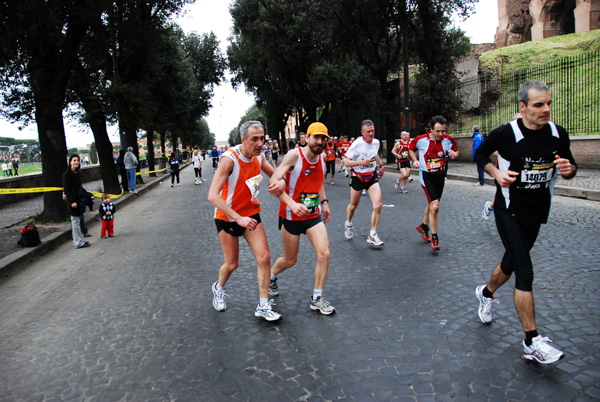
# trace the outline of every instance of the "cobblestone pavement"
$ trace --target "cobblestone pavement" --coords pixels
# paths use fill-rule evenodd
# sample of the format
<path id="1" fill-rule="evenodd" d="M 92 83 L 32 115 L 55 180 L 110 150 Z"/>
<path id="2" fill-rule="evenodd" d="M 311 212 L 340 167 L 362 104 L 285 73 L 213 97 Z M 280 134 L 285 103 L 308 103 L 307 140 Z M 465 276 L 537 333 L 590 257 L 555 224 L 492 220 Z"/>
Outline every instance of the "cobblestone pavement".
<path id="1" fill-rule="evenodd" d="M 354 219 L 355 237 L 348 242 L 342 232 L 349 192 L 346 179 L 338 174 L 335 186 L 325 185 L 333 216 L 328 225 L 331 249 L 331 264 L 324 295 L 338 309 L 335 315 L 324 317 L 307 308 L 313 282 L 315 255 L 307 239 L 302 237 L 298 264 L 280 275 L 275 309 L 283 315 L 283 321 L 269 324 L 253 317 L 257 301 L 256 261 L 244 241 L 240 248 L 240 267 L 227 283 L 228 307 L 224 313 L 213 310 L 211 288 L 223 260 L 210 206 L 206 199 L 212 171 L 204 169 L 209 182 L 194 186 L 191 168 L 182 172 L 182 186 L 172 188 L 164 181 L 115 214 L 115 239 L 100 240 L 98 223 L 92 226 L 91 248 L 76 250 L 68 242 L 0 282 L 2 317 L 0 324 L 0 401 L 165 401 L 398 400 L 512 400 L 596 400 L 600 398 L 600 299 L 597 284 L 600 278 L 597 254 L 600 222 L 598 202 L 555 196 L 549 224 L 544 225 L 532 253 L 536 275 L 534 287 L 539 330 L 567 355 L 564 360 L 547 367 L 521 359 L 522 331 L 512 301 L 512 281 L 495 293 L 499 301 L 493 324 L 485 326 L 478 320 L 474 288 L 486 281 L 503 252 L 492 218 L 486 222 L 479 217 L 483 203 L 494 195 L 492 186 L 477 188 L 464 181 L 447 180 L 440 213 L 440 253 L 432 253 L 416 232 L 427 200 L 416 182 L 408 184 L 408 195 L 393 190 L 393 172 L 382 179 L 384 209 L 378 233 L 386 243 L 379 249 L 366 244 L 371 208 L 368 197 L 363 197 Z M 277 201 L 263 190 L 259 196 L 263 206 L 262 216 L 273 260 L 283 254 L 276 222 Z"/>

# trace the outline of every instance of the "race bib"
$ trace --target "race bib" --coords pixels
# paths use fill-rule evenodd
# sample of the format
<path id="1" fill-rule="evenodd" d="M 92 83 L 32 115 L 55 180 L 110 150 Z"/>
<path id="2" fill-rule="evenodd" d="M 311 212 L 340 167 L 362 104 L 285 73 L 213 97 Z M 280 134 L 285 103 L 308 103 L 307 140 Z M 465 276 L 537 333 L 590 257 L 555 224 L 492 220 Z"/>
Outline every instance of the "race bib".
<path id="1" fill-rule="evenodd" d="M 533 189 L 540 188 L 542 184 L 548 183 L 552 178 L 554 168 L 552 167 L 543 166 L 543 167 L 528 169 L 522 171 L 520 176 L 521 182 L 521 187 L 529 188 Z"/>
<path id="2" fill-rule="evenodd" d="M 401 153 L 402 160 L 403 159 L 408 159 L 409 157 L 409 152 L 407 151 L 405 151 Z"/>
<path id="3" fill-rule="evenodd" d="M 316 212 L 319 206 L 319 194 L 317 193 L 301 193 L 300 199 L 300 203 L 306 206 L 311 213 L 312 213 Z"/>
<path id="4" fill-rule="evenodd" d="M 443 170 L 445 163 L 445 158 L 441 157 L 441 158 L 428 159 L 426 162 L 427 170 L 428 172 L 433 173 L 439 172 Z"/>
<path id="5" fill-rule="evenodd" d="M 260 183 L 263 179 L 262 175 L 258 175 L 244 181 L 250 190 L 252 198 L 251 197 L 251 202 L 256 201 L 258 196 Z"/>

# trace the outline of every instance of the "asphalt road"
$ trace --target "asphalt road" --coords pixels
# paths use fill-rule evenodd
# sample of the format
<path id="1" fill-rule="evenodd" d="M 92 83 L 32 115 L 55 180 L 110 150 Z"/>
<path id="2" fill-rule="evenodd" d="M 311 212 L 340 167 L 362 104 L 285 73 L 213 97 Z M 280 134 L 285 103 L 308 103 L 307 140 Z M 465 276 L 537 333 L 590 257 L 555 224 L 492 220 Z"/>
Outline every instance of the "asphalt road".
<path id="1" fill-rule="evenodd" d="M 354 218 L 355 239 L 348 241 L 342 233 L 349 193 L 346 179 L 338 175 L 335 186 L 325 185 L 333 214 L 327 226 L 331 245 L 331 264 L 324 295 L 337 309 L 336 315 L 322 316 L 307 307 L 313 284 L 315 254 L 304 236 L 297 265 L 280 275 L 275 309 L 284 316 L 280 323 L 266 323 L 253 316 L 258 299 L 255 258 L 244 241 L 240 249 L 240 266 L 227 284 L 228 308 L 224 313 L 213 310 L 211 288 L 223 259 L 207 195 L 212 172 L 205 168 L 206 184 L 193 185 L 193 169 L 182 171 L 182 186 L 171 188 L 166 181 L 145 193 L 115 215 L 115 238 L 99 239 L 100 224 L 92 225 L 91 248 L 76 250 L 68 242 L 0 282 L 0 401 L 100 401 L 337 400 L 516 400 L 600 400 L 600 307 L 598 250 L 600 234 L 600 216 L 597 202 L 555 196 L 549 224 L 544 226 L 532 253 L 535 269 L 535 293 L 538 330 L 567 355 L 553 366 L 544 366 L 521 359 L 522 330 L 512 302 L 512 281 L 497 292 L 496 320 L 488 327 L 479 322 L 474 287 L 486 282 L 503 251 L 492 217 L 487 223 L 479 217 L 484 201 L 492 198 L 493 187 L 474 188 L 471 183 L 448 180 L 441 205 L 439 234 L 441 251 L 433 254 L 414 229 L 421 220 L 426 198 L 416 181 L 408 185 L 408 195 L 394 192 L 392 171 L 382 178 L 384 211 L 378 232 L 385 244 L 381 249 L 366 244 L 371 208 L 369 197 L 363 197 Z M 274 261 L 282 252 L 276 217 L 277 201 L 263 189 L 259 196 L 263 209 L 262 216 Z"/>

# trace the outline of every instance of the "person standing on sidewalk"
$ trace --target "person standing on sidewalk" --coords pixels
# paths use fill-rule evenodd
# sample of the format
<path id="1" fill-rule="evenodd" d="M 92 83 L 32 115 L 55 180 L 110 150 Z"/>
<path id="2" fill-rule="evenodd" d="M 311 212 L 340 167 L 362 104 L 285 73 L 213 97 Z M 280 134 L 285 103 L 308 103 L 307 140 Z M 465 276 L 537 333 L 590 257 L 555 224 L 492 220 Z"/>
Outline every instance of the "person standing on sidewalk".
<path id="1" fill-rule="evenodd" d="M 382 199 L 379 179 L 383 176 L 385 168 L 382 164 L 378 154 L 380 145 L 379 140 L 374 138 L 375 133 L 374 124 L 371 120 L 364 120 L 361 124 L 361 130 L 362 136 L 352 143 L 345 154 L 345 166 L 351 169 L 350 194 L 351 196 L 349 205 L 347 207 L 347 219 L 345 222 L 345 235 L 347 239 L 353 238 L 353 225 L 352 220 L 354 213 L 360 202 L 363 190 L 367 191 L 370 197 L 373 207 L 373 211 L 371 217 L 371 223 L 370 232 L 367 238 L 367 242 L 376 246 L 382 246 L 384 243 L 379 237 L 376 231 L 380 217 L 382 205 Z"/>
<path id="2" fill-rule="evenodd" d="M 171 187 L 173 187 L 174 186 L 175 178 L 177 179 L 177 186 L 180 186 L 180 178 L 179 174 L 180 170 L 180 165 L 183 161 L 177 156 L 177 152 L 173 151 L 169 160 L 168 163 L 170 167 L 171 181 Z"/>
<path id="3" fill-rule="evenodd" d="M 138 193 L 135 189 L 136 181 L 136 169 L 138 164 L 138 160 L 134 153 L 132 147 L 128 147 L 124 159 L 124 163 L 127 174 L 128 184 L 129 189 L 130 193 Z"/>
<path id="4" fill-rule="evenodd" d="M 455 140 L 445 132 L 448 121 L 442 116 L 434 116 L 430 122 L 431 131 L 415 138 L 411 143 L 409 149 L 409 154 L 415 168 L 419 169 L 421 184 L 429 203 L 425 209 L 422 224 L 417 225 L 416 229 L 421 235 L 424 241 L 431 244 L 431 251 L 439 251 L 438 220 L 439 205 L 445 184 L 445 176 L 447 169 L 447 158 L 454 159 L 458 157 L 459 151 Z M 431 225 L 431 239 L 429 235 L 429 225 Z M 419 155 L 417 160 L 417 151 Z"/>
<path id="5" fill-rule="evenodd" d="M 279 294 L 279 289 L 277 283 L 277 276 L 287 269 L 293 266 L 297 261 L 301 234 L 306 234 L 313 247 L 317 256 L 313 294 L 309 302 L 310 310 L 318 310 L 321 314 L 329 315 L 335 312 L 335 308 L 323 297 L 323 290 L 329 267 L 329 257 L 330 253 L 328 236 L 325 224 L 330 219 L 330 211 L 323 184 L 325 173 L 325 158 L 322 154 L 329 137 L 327 128 L 323 123 L 315 122 L 308 127 L 307 132 L 308 141 L 306 146 L 291 150 L 286 156 L 271 178 L 269 188 L 279 188 L 275 185 L 282 180 L 285 184 L 285 191 L 280 194 L 279 223 L 283 247 L 283 256 L 278 258 L 271 269 L 271 278 L 269 290 L 270 295 L 275 296 Z"/>
<path id="6" fill-rule="evenodd" d="M 484 140 L 484 139 L 479 130 L 479 126 L 475 125 L 473 128 L 473 132 L 472 139 L 473 137 L 472 152 L 472 159 L 475 163 L 475 155 L 476 151 Z M 485 186 L 484 173 L 483 168 L 476 164 L 478 175 L 478 182 L 474 186 Z"/>
<path id="7" fill-rule="evenodd" d="M 215 222 L 225 261 L 219 270 L 218 280 L 212 285 L 213 299 L 213 307 L 218 311 L 226 311 L 226 282 L 239 265 L 239 237 L 243 236 L 257 259 L 258 265 L 259 303 L 255 311 L 255 316 L 270 321 L 278 320 L 282 316 L 272 309 L 273 300 L 268 300 L 270 269 L 270 253 L 264 228 L 260 216 L 261 207 L 257 197 L 262 178 L 261 171 L 271 177 L 274 171 L 273 167 L 267 162 L 262 153 L 265 137 L 263 125 L 258 121 L 247 121 L 240 126 L 241 144 L 227 150 L 223 154 L 210 186 L 208 199 L 215 207 Z M 274 190 L 277 195 L 283 190 L 283 183 L 278 192 Z"/>
<path id="8" fill-rule="evenodd" d="M 83 235 L 81 229 L 81 225 L 80 221 L 82 213 L 78 202 L 80 189 L 82 188 L 81 180 L 78 174 L 80 167 L 80 158 L 78 154 L 72 154 L 69 159 L 69 167 L 64 173 L 62 178 L 63 182 L 63 192 L 66 199 L 67 209 L 71 219 L 73 245 L 77 249 L 91 246 L 89 242 L 83 240 Z"/>
<path id="9" fill-rule="evenodd" d="M 514 303 L 525 334 L 523 342 L 524 358 L 544 364 L 554 363 L 565 356 L 561 351 L 549 345 L 551 339 L 539 335 L 536 324 L 533 294 L 533 266 L 530 253 L 538 235 L 541 225 L 547 222 L 554 185 L 559 174 L 565 179 L 572 179 L 578 170 L 570 149 L 570 141 L 567 131 L 549 120 L 552 100 L 551 92 L 546 84 L 535 79 L 522 84 L 518 92 L 519 107 L 523 117 L 492 131 L 476 153 L 477 163 L 495 179 L 497 189 L 494 211 L 498 231 L 506 251 L 501 261 L 495 268 L 488 283 L 477 287 L 475 293 L 479 303 L 478 316 L 483 323 L 488 324 L 493 321 L 493 305 L 499 302 L 492 295 L 515 273 Z M 498 167 L 491 162 L 490 155 L 498 150 Z"/>
<path id="10" fill-rule="evenodd" d="M 101 198 L 102 202 L 99 207 L 99 211 L 101 218 L 101 238 L 105 240 L 107 235 L 110 238 L 114 237 L 114 213 L 116 212 L 116 208 L 112 202 L 111 203 L 110 194 L 104 193 Z"/>

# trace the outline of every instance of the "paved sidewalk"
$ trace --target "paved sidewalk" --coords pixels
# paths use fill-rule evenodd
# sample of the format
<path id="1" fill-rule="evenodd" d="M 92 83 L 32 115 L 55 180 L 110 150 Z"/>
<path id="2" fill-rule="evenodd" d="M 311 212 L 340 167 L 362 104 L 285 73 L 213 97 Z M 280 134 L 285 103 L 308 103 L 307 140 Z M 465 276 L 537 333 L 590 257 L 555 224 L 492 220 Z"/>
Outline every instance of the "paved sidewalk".
<path id="1" fill-rule="evenodd" d="M 31 248 L 25 248 L 16 244 L 20 238 L 19 232 L 29 218 L 41 213 L 43 209 L 43 194 L 33 198 L 8 205 L 0 208 L 0 234 L 1 238 L 0 247 L 0 273 L 24 266 L 28 262 L 45 254 L 62 243 L 71 241 L 71 227 L 69 222 L 60 222 L 45 224 L 36 224 L 42 241 L 41 245 Z M 138 184 L 137 189 L 139 194 L 147 191 L 163 180 L 169 179 L 171 175 L 164 173 L 157 173 L 157 177 L 144 176 L 144 184 Z M 85 216 L 88 227 L 99 220 L 98 213 L 98 206 L 101 201 L 97 199 L 94 204 L 94 210 L 86 212 Z M 117 208 L 124 206 L 136 198 L 138 194 L 126 193 L 114 201 Z M 83 183 L 83 187 L 90 191 L 98 192 L 102 190 L 102 179 L 90 182 Z M 189 166 L 185 165 L 182 169 Z"/>

